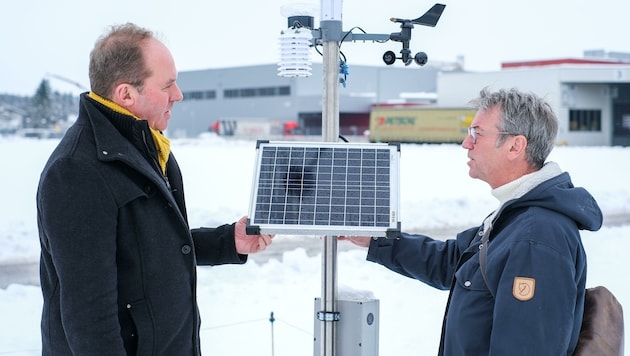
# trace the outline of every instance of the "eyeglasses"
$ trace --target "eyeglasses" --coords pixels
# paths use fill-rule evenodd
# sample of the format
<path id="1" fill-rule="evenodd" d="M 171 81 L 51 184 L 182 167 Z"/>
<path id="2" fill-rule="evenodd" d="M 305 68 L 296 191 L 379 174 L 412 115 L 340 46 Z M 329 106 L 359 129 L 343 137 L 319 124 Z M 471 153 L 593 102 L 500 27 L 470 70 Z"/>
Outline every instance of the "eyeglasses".
<path id="1" fill-rule="evenodd" d="M 482 132 L 478 132 L 476 128 L 474 127 L 468 127 L 468 133 L 471 137 L 473 145 L 477 143 L 476 142 L 478 135 L 480 136 L 493 134 L 500 135 L 516 135 L 516 134 L 509 132 L 485 132 L 487 131 Z"/>

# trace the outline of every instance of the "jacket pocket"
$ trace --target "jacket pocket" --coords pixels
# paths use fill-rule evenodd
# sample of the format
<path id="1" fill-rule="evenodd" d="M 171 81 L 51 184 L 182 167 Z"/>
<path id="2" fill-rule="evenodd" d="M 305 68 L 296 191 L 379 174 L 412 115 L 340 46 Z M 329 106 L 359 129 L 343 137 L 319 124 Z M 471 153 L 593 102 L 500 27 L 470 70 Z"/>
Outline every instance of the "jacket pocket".
<path id="1" fill-rule="evenodd" d="M 155 332 L 149 308 L 145 300 L 130 302 L 124 305 L 120 321 L 121 327 L 121 332 L 128 355 L 136 355 L 138 356 L 153 355 L 154 349 Z"/>
<path id="2" fill-rule="evenodd" d="M 470 291 L 486 291 L 489 295 L 489 290 L 485 282 L 481 273 L 480 266 L 477 259 L 473 257 L 459 268 L 455 274 L 457 286 L 465 290 Z"/>

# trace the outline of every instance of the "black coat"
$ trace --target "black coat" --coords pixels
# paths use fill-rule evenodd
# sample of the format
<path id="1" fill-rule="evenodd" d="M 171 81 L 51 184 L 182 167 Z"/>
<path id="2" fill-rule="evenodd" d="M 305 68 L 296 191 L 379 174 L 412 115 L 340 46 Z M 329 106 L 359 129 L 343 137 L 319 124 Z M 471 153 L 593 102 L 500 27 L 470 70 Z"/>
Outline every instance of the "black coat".
<path id="1" fill-rule="evenodd" d="M 187 221 L 181 173 L 173 154 L 169 157 L 166 176 L 162 174 L 157 164 L 154 145 L 147 123 L 114 111 L 82 94 L 78 120 L 68 131 L 52 154 L 41 175 L 37 197 L 37 211 L 41 248 L 40 278 L 43 295 L 42 327 L 42 355 L 200 355 L 199 331 L 200 321 L 196 298 L 196 264 L 211 265 L 246 262 L 246 256 L 237 254 L 234 242 L 234 225 L 189 230 Z"/>

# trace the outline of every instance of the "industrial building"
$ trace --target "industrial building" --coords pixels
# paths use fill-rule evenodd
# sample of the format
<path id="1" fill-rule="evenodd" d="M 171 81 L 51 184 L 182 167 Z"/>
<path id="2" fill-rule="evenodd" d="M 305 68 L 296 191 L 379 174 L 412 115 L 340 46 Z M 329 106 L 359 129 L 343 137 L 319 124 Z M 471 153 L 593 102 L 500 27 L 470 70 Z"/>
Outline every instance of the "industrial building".
<path id="1" fill-rule="evenodd" d="M 408 103 L 426 104 L 441 107 L 464 107 L 486 85 L 493 89 L 514 87 L 539 94 L 548 100 L 559 117 L 560 125 L 558 143 L 572 145 L 613 145 L 630 146 L 630 62 L 624 59 L 564 58 L 560 59 L 504 63 L 501 70 L 494 72 L 465 72 L 456 64 L 447 65 L 398 67 L 394 66 L 350 66 L 345 74 L 340 74 L 339 105 L 339 126 L 341 135 L 362 135 L 369 127 L 369 116 L 372 105 L 387 103 Z M 170 137 L 194 137 L 217 126 L 217 122 L 266 123 L 281 125 L 286 122 L 297 122 L 302 135 L 321 135 L 322 89 L 322 64 L 313 63 L 313 76 L 302 78 L 278 77 L 276 65 L 266 65 L 179 72 L 178 83 L 184 95 L 184 101 L 175 105 L 168 132 Z M 273 133 L 283 132 L 279 129 Z"/>
<path id="2" fill-rule="evenodd" d="M 218 121 L 250 123 L 254 121 L 271 123 L 297 121 L 303 135 L 321 135 L 323 72 L 322 63 L 312 63 L 313 74 L 309 77 L 286 78 L 277 75 L 277 64 L 192 71 L 183 71 L 178 74 L 178 84 L 184 95 L 184 100 L 173 107 L 173 118 L 169 124 L 169 137 L 191 137 L 206 131 Z M 350 66 L 345 74 L 340 74 L 339 105 L 339 114 L 340 135 L 362 135 L 368 128 L 370 108 L 374 104 L 384 102 L 435 102 L 437 73 L 452 69 L 430 66 L 390 67 L 384 66 Z"/>

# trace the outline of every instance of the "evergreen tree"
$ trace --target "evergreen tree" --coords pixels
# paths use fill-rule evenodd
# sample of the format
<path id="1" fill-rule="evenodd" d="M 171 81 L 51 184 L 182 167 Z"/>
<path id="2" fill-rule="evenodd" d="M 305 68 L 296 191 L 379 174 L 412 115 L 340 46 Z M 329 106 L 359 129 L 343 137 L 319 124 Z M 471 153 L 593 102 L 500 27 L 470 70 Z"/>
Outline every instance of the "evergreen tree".
<path id="1" fill-rule="evenodd" d="M 32 104 L 30 112 L 30 118 L 24 127 L 44 128 L 48 128 L 52 126 L 56 120 L 55 121 L 53 110 L 53 105 L 51 88 L 48 80 L 43 78 L 32 100 Z"/>

